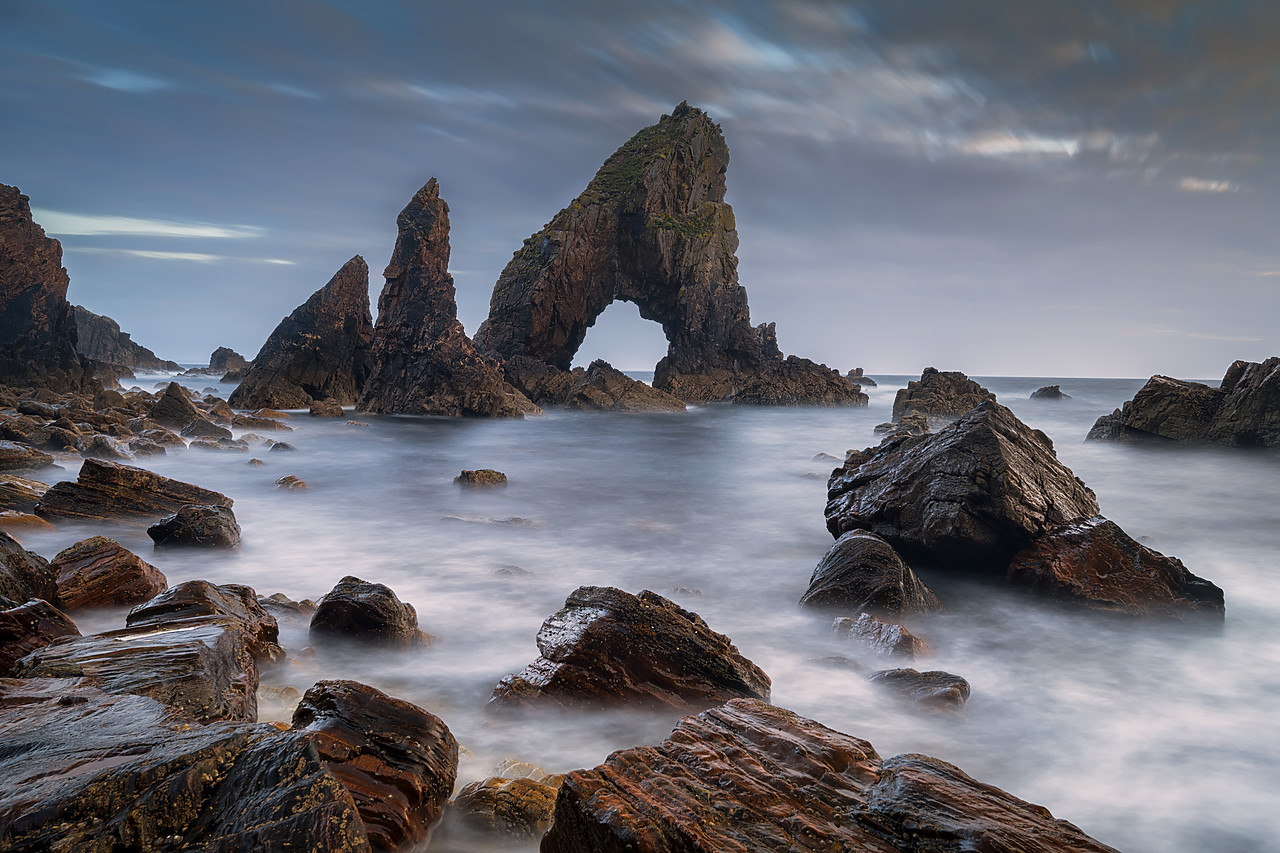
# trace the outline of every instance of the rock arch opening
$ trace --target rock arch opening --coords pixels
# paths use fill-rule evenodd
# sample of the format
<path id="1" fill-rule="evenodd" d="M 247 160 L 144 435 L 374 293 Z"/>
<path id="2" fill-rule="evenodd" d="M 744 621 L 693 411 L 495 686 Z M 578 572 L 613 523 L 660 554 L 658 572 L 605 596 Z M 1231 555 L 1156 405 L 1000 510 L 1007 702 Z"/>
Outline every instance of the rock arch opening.
<path id="1" fill-rule="evenodd" d="M 586 367 L 596 359 L 601 359 L 626 372 L 653 371 L 656 365 L 668 352 L 668 341 L 661 324 L 642 318 L 635 303 L 623 300 L 616 300 L 595 318 L 594 324 L 587 328 L 585 338 L 574 355 L 572 367 Z"/>

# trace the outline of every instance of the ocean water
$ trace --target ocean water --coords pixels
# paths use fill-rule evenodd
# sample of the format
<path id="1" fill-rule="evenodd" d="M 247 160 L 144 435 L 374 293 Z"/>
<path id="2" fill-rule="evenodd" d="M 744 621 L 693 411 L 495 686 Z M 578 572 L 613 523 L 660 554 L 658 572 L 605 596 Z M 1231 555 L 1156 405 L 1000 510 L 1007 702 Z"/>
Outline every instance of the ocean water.
<path id="1" fill-rule="evenodd" d="M 580 584 L 654 590 L 697 612 L 773 678 L 773 702 L 872 742 L 883 757 L 918 751 L 953 762 L 975 777 L 1038 804 L 1126 853 L 1276 851 L 1280 841 L 1280 453 L 1083 443 L 1090 424 L 1136 392 L 1141 379 L 979 378 L 1021 418 L 1053 438 L 1060 458 L 1096 491 L 1103 512 L 1128 532 L 1225 589 L 1228 616 L 1221 626 L 1118 622 L 1049 607 L 988 581 L 921 573 L 949 607 L 947 614 L 909 623 L 936 651 L 916 667 L 959 673 L 973 688 L 962 719 L 919 716 L 878 692 L 855 673 L 819 662 L 825 656 L 859 654 L 829 632 L 830 616 L 803 611 L 795 604 L 832 539 L 824 527 L 825 482 L 833 463 L 813 459 L 879 443 L 872 427 L 888 419 L 894 393 L 909 377 L 881 377 L 866 409 L 763 409 L 712 405 L 673 415 L 620 415 L 559 412 L 521 422 L 353 416 L 362 426 L 295 413 L 286 439 L 297 451 L 241 454 L 191 450 L 145 461 L 150 469 L 232 496 L 245 541 L 239 552 L 154 552 L 143 530 L 69 526 L 24 542 L 46 557 L 83 536 L 106 531 L 162 569 L 173 583 L 194 578 L 251 584 L 259 593 L 318 599 L 346 574 L 384 583 L 417 608 L 421 627 L 436 638 L 428 649 L 410 652 L 328 651 L 264 672 L 263 685 L 305 688 L 320 678 L 354 678 L 411 701 L 442 717 L 465 748 L 458 785 L 484 777 L 504 758 L 523 759 L 555 773 L 598 764 L 614 749 L 660 742 L 678 715 L 587 714 L 509 719 L 483 711 L 494 683 L 535 658 L 538 627 Z M 470 851 L 537 849 L 452 831 L 436 833 L 427 850 Z M 506 489 L 470 491 L 451 483 L 461 468 L 496 467 L 511 478 Z M 119 626 L 122 610 L 77 617 L 85 632 Z M 1027 399 L 1032 389 L 1058 382 L 1073 399 L 1050 403 Z M 282 623 L 282 642 L 292 653 L 306 645 L 306 625 Z M 288 473 L 306 480 L 307 491 L 282 491 L 273 482 Z M 290 708 L 263 701 L 262 718 L 289 719 Z M 191 387 L 230 387 L 184 378 Z"/>

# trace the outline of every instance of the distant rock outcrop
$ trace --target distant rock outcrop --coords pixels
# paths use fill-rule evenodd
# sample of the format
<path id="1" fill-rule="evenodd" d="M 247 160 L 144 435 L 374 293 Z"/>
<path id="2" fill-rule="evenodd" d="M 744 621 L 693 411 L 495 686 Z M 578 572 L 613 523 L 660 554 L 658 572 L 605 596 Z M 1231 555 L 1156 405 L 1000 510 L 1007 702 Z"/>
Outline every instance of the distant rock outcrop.
<path id="1" fill-rule="evenodd" d="M 112 318 L 94 313 L 80 305 L 73 307 L 78 335 L 77 350 L 84 357 L 102 364 L 146 371 L 179 373 L 183 369 L 178 363 L 159 358 L 152 350 L 132 340 L 130 334 L 122 331 L 118 323 Z"/>
<path id="2" fill-rule="evenodd" d="M 618 299 L 635 303 L 642 317 L 661 323 L 669 343 L 668 354 L 656 366 L 654 387 L 683 400 L 694 402 L 729 400 L 766 377 L 795 389 L 790 393 L 753 394 L 755 402 L 865 405 L 867 398 L 848 380 L 824 366 L 802 359 L 784 362 L 771 324 L 751 326 L 745 289 L 738 284 L 736 251 L 738 240 L 732 209 L 724 202 L 729 152 L 719 129 L 704 112 L 682 103 L 668 116 L 641 131 L 609 157 L 582 194 L 525 242 L 504 270 L 494 288 L 489 317 L 476 334 L 476 347 L 502 357 L 525 356 L 567 372 L 588 330 L 609 304 Z"/>
<path id="3" fill-rule="evenodd" d="M 575 410 L 629 412 L 684 411 L 686 407 L 682 401 L 641 381 L 633 379 L 602 360 L 593 361 L 589 367 L 566 371 L 527 356 L 513 356 L 504 362 L 506 378 L 539 406 L 561 406 Z"/>
<path id="4" fill-rule="evenodd" d="M 450 250 L 448 205 L 440 199 L 437 181 L 432 177 L 396 218 L 399 232 L 391 259 L 385 270 L 386 283 L 379 298 L 377 324 L 374 330 L 369 376 L 356 407 L 366 412 L 461 416 L 517 417 L 540 410 L 505 380 L 499 363 L 477 351 L 458 320 L 453 280 L 448 268 Z"/>
<path id="5" fill-rule="evenodd" d="M 892 411 L 894 422 L 914 413 L 921 414 L 931 418 L 957 418 L 987 400 L 996 401 L 995 395 L 959 371 L 939 371 L 931 366 L 923 371 L 920 380 L 911 382 L 896 394 Z"/>
<path id="6" fill-rule="evenodd" d="M 1050 385 L 1041 387 L 1030 394 L 1030 399 L 1041 400 L 1056 400 L 1071 399 L 1070 396 L 1062 392 L 1059 385 Z"/>
<path id="7" fill-rule="evenodd" d="M 363 258 L 356 254 L 327 283 L 279 324 L 265 342 L 247 373 L 228 401 L 232 407 L 244 409 L 266 407 L 280 409 L 309 408 L 314 402 L 332 399 L 343 406 L 356 403 L 368 374 L 373 325 L 368 292 L 368 268 Z"/>
<path id="8" fill-rule="evenodd" d="M 0 184 L 0 383 L 18 387 L 36 386 L 60 391 L 84 389 L 93 383 L 78 353 L 75 315 L 66 299 L 69 277 L 62 265 L 62 249 L 58 240 L 47 237 L 43 229 L 33 221 L 28 198 L 15 187 Z"/>

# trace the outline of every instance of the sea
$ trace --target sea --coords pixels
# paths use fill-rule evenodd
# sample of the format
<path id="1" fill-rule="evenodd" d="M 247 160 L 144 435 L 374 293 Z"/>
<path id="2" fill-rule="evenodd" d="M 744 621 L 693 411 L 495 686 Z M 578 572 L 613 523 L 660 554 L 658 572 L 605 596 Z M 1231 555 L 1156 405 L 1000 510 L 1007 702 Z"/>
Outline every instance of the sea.
<path id="1" fill-rule="evenodd" d="M 879 443 L 873 427 L 889 419 L 894 393 L 912 377 L 878 376 L 866 408 L 759 408 L 709 404 L 681 414 L 612 414 L 559 411 L 521 421 L 355 415 L 324 420 L 293 412 L 288 451 L 177 451 L 141 462 L 152 471 L 226 493 L 244 533 L 239 551 L 155 551 L 142 529 L 67 524 L 54 533 L 23 536 L 25 546 L 48 557 L 82 537 L 106 532 L 160 568 L 172 583 L 198 578 L 316 601 L 346 574 L 385 584 L 414 606 L 432 644 L 421 651 L 321 650 L 309 654 L 306 622 L 281 621 L 289 663 L 262 672 L 262 685 L 303 690 L 319 679 L 355 678 L 441 716 L 463 747 L 457 787 L 492 774 L 499 762 L 514 758 L 556 773 L 597 765 L 616 749 L 661 742 L 680 716 L 614 712 L 497 718 L 484 707 L 497 681 L 537 658 L 536 632 L 574 589 L 585 584 L 654 591 L 697 613 L 772 677 L 772 702 L 872 743 L 884 758 L 909 751 L 935 756 L 1075 824 L 1097 839 L 1128 853 L 1257 853 L 1280 850 L 1280 455 L 1266 450 L 1085 443 L 1088 427 L 1140 389 L 1143 379 L 975 377 L 1025 422 L 1051 436 L 1060 459 L 1096 492 L 1103 513 L 1136 538 L 1225 589 L 1225 623 L 1119 621 L 1051 606 L 989 580 L 920 569 L 948 612 L 907 623 L 934 651 L 916 666 L 961 675 L 973 690 L 962 717 L 922 715 L 888 697 L 856 672 L 829 663 L 832 656 L 859 657 L 859 650 L 831 632 L 832 615 L 798 607 L 814 567 L 833 543 L 822 516 L 832 456 Z M 513 842 L 446 826 L 424 848 L 433 851 L 537 850 L 537 841 Z M 510 478 L 506 489 L 463 489 L 452 482 L 461 469 L 497 468 Z M 76 613 L 84 633 L 122 626 L 123 609 Z M 263 694 L 261 719 L 290 719 L 290 704 Z M 177 381 L 227 397 L 232 387 L 200 376 Z M 1057 383 L 1071 399 L 1038 402 L 1030 392 Z M 285 474 L 302 478 L 309 488 L 290 492 L 274 485 Z M 74 478 L 77 464 L 65 459 L 51 480 Z M 171 377 L 140 375 L 134 382 L 149 390 Z"/>

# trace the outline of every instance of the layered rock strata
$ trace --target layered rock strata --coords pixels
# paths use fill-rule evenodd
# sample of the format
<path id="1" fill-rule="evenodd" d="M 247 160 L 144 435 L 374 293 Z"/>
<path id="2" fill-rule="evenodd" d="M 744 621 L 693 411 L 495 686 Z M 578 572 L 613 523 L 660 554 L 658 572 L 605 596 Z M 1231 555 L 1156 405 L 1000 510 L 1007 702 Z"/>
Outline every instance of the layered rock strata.
<path id="1" fill-rule="evenodd" d="M 11 608 L 22 604 L 32 599 L 40 599 L 51 602 L 56 601 L 57 593 L 56 574 L 45 559 L 36 553 L 25 550 L 18 541 L 0 530 L 0 607 Z"/>
<path id="2" fill-rule="evenodd" d="M 40 516 L 53 519 L 106 519 L 140 525 L 150 524 L 168 513 L 175 513 L 185 505 L 194 504 L 232 507 L 233 501 L 225 495 L 190 484 L 168 478 L 140 468 L 97 459 L 86 459 L 82 465 L 76 481 L 62 481 L 49 488 L 36 506 L 35 511 Z"/>
<path id="3" fill-rule="evenodd" d="M 115 541 L 104 536 L 95 536 L 76 543 L 57 554 L 49 565 L 56 575 L 58 603 L 68 609 L 96 606 L 135 604 L 147 601 L 164 591 L 168 585 L 164 574 Z"/>
<path id="4" fill-rule="evenodd" d="M 48 602 L 40 599 L 33 599 L 18 606 L 0 610 L 0 678 L 12 675 L 15 664 L 25 656 L 50 644 L 53 640 L 63 637 L 80 635 L 78 628 L 68 616 Z"/>

